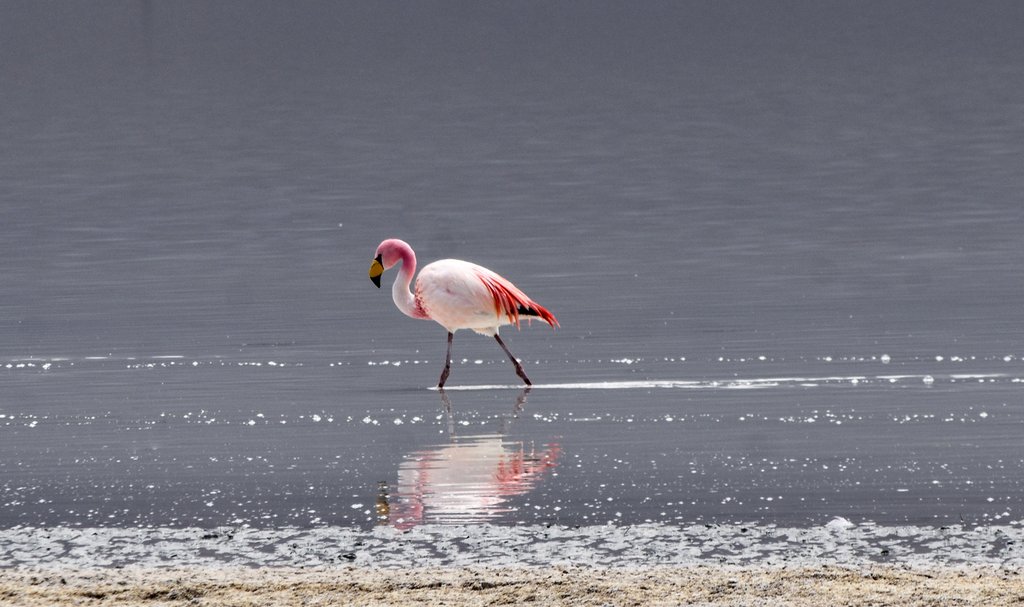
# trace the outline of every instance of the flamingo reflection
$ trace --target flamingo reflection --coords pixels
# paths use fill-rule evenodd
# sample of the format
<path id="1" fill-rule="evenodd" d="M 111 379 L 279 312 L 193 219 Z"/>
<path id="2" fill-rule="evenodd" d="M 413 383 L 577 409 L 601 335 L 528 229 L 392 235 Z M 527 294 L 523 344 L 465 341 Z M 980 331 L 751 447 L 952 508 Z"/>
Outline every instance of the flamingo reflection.
<path id="1" fill-rule="evenodd" d="M 457 437 L 453 431 L 454 423 L 449 424 L 449 443 L 415 451 L 407 455 L 399 467 L 397 483 L 391 492 L 385 482 L 379 485 L 376 511 L 379 524 L 388 524 L 400 529 L 407 529 L 423 523 L 476 523 L 495 519 L 516 509 L 509 502 L 510 498 L 528 493 L 533 490 L 546 471 L 556 467 L 561 449 L 558 443 L 550 443 L 539 447 L 506 438 L 501 432 Z M 528 390 L 521 392 L 514 405 L 513 415 L 522 410 Z M 446 394 L 441 391 L 442 405 L 449 414 L 450 421 L 451 404 Z"/>

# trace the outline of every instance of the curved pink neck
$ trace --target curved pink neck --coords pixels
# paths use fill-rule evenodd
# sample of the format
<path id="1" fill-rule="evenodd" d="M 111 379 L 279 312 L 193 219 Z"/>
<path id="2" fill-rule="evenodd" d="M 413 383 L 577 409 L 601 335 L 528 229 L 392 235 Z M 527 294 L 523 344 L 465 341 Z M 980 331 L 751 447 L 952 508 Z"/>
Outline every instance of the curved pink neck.
<path id="1" fill-rule="evenodd" d="M 392 288 L 392 296 L 397 307 L 405 314 L 413 318 L 424 319 L 428 318 L 410 290 L 410 286 L 417 266 L 415 252 L 403 242 L 401 246 L 396 247 L 396 251 L 399 255 L 401 265 Z"/>

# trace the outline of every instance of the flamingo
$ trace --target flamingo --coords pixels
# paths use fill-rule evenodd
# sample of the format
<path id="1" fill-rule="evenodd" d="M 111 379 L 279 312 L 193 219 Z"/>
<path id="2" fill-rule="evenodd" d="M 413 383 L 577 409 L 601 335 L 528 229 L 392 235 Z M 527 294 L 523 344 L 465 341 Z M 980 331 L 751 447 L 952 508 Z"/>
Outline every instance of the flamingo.
<path id="1" fill-rule="evenodd" d="M 491 270 L 463 260 L 451 259 L 438 260 L 423 267 L 416 280 L 415 293 L 409 290 L 416 267 L 416 256 L 410 245 L 400 239 L 386 239 L 380 243 L 369 270 L 369 278 L 380 289 L 382 273 L 401 262 L 392 290 L 393 300 L 400 311 L 412 318 L 436 321 L 448 331 L 445 364 L 437 387 L 442 390 L 450 373 L 452 344 L 455 330 L 468 329 L 485 336 L 493 336 L 514 365 L 516 373 L 528 386 L 532 384 L 519 362 L 499 336 L 499 326 L 513 324 L 518 328 L 522 317 L 539 319 L 554 328 L 558 326 L 558 321 L 549 311 L 535 302 L 509 281 Z"/>

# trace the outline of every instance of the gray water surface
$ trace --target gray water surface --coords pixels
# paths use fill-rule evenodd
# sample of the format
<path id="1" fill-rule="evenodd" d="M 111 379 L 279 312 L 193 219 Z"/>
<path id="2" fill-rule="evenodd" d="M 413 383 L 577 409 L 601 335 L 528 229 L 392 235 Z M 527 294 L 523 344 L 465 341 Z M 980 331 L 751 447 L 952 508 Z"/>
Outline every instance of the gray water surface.
<path id="1" fill-rule="evenodd" d="M 752 7 L 726 3 L 417 5 L 413 7 L 115 2 L 76 8 L 33 3 L 5 5 L 0 44 L 0 385 L 0 525 L 266 527 L 335 525 L 680 523 L 749 521 L 800 526 L 833 518 L 933 525 L 1019 520 L 1024 499 L 1022 301 L 1024 154 L 1024 17 L 1018 4 L 808 3 Z M 432 391 L 443 363 L 444 329 L 403 317 L 365 275 L 376 246 L 386 236 L 410 241 L 423 263 L 448 256 L 469 259 L 505 275 L 559 318 L 559 331 L 536 325 L 502 333 L 538 386 L 525 394 L 494 341 L 459 332 L 449 392 Z"/>

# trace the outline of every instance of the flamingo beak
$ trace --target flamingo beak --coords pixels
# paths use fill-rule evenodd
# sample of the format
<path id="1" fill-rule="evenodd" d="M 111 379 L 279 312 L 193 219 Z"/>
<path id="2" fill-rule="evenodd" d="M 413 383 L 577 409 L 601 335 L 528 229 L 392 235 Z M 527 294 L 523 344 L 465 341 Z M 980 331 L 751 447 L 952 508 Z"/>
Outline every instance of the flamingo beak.
<path id="1" fill-rule="evenodd" d="M 384 272 L 384 268 L 382 264 L 382 256 L 378 255 L 373 261 L 369 270 L 369 276 L 371 280 L 377 288 L 381 288 L 381 276 Z"/>

